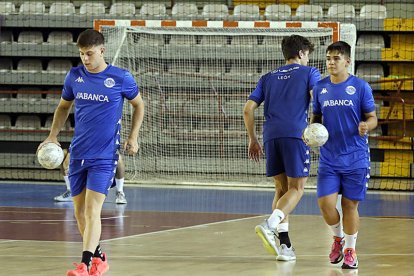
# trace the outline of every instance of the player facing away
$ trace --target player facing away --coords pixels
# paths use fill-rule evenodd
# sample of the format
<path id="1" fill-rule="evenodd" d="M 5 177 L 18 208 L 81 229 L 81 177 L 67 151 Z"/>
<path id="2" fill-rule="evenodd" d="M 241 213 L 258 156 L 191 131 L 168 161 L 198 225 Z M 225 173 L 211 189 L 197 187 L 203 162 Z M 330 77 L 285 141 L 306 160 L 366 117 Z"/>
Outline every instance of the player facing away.
<path id="1" fill-rule="evenodd" d="M 347 73 L 350 62 L 351 46 L 345 42 L 339 41 L 328 46 L 326 52 L 326 64 L 329 75 L 314 86 L 313 93 L 313 99 L 312 103 L 313 111 L 311 122 L 323 123 L 329 133 L 329 139 L 320 149 L 320 161 L 318 169 L 317 188 L 318 204 L 325 222 L 329 225 L 332 230 L 334 240 L 329 257 L 331 263 L 336 264 L 343 260 L 342 269 L 357 269 L 358 263 L 355 248 L 359 226 L 359 219 L 358 206 L 360 201 L 364 200 L 366 194 L 369 176 L 370 157 L 367 133 L 377 126 L 377 120 L 372 90 L 367 82 Z M 336 207 L 338 194 L 342 194 L 341 205 L 343 214 L 342 219 Z"/>
<path id="2" fill-rule="evenodd" d="M 116 193 L 115 204 L 126 204 L 127 202 L 123 188 L 124 182 L 125 169 L 125 165 L 121 155 L 120 154 L 116 170 L 114 182 L 111 187 L 116 187 Z M 70 156 L 69 150 L 64 149 L 64 159 L 60 167 L 60 170 L 63 176 L 65 183 L 66 187 L 66 191 L 59 195 L 54 197 L 54 200 L 58 202 L 68 202 L 72 201 L 69 178 L 68 175 L 68 171 Z"/>
<path id="3" fill-rule="evenodd" d="M 87 29 L 78 36 L 77 44 L 83 65 L 72 68 L 65 78 L 61 99 L 54 113 L 54 117 L 49 135 L 39 147 L 48 142 L 58 143 L 57 137 L 68 116 L 73 104 L 74 108 L 75 127 L 74 134 L 69 150 L 71 154 L 69 168 L 69 177 L 74 206 L 74 210 L 79 230 L 83 240 L 83 248 L 81 262 L 75 269 L 67 272 L 67 276 L 103 275 L 109 268 L 106 255 L 102 253 L 99 242 L 101 234 L 101 212 L 103 203 L 114 178 L 118 159 L 118 151 L 120 147 L 120 137 L 121 121 L 124 98 L 133 106 L 132 122 L 129 136 L 123 145 L 124 153 L 134 155 L 138 150 L 138 136 L 144 114 L 144 104 L 133 76 L 128 71 L 106 63 L 104 59 L 105 48 L 103 35 L 98 31 Z"/>
<path id="4" fill-rule="evenodd" d="M 303 131 L 307 125 L 309 103 L 313 86 L 321 77 L 320 73 L 316 68 L 307 66 L 309 59 L 309 54 L 313 52 L 314 46 L 307 38 L 297 35 L 292 35 L 283 39 L 282 44 L 282 49 L 286 64 L 262 76 L 258 82 L 256 87 L 249 97 L 244 108 L 244 122 L 249 138 L 248 157 L 258 163 L 262 155 L 262 149 L 256 133 L 254 113 L 258 106 L 264 102 L 264 114 L 265 120 L 263 128 L 263 140 L 266 159 L 266 175 L 273 178 L 275 186 L 275 193 L 272 205 L 273 214 L 261 224 L 255 227 L 255 231 L 262 241 L 265 248 L 272 254 L 277 255 L 277 260 L 286 261 L 295 260 L 296 256 L 288 234 L 289 225 L 288 216 L 300 201 L 304 191 L 304 186 L 309 175 L 310 163 L 309 147 L 301 139 Z M 276 243 L 276 238 L 280 239 L 280 247 Z"/>

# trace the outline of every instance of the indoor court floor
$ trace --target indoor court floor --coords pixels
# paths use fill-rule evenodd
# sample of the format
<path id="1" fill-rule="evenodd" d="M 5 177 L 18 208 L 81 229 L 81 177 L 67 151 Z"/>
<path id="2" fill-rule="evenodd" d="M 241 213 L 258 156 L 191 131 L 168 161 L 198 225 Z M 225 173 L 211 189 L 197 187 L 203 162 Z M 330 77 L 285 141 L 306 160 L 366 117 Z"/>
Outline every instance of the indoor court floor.
<path id="1" fill-rule="evenodd" d="M 358 270 L 342 270 L 339 265 L 331 265 L 327 259 L 332 241 L 330 229 L 325 225 L 317 207 L 315 189 L 306 190 L 305 194 L 294 213 L 290 217 L 290 234 L 298 259 L 293 262 L 279 262 L 265 251 L 254 231 L 255 225 L 260 224 L 269 212 L 273 194 L 273 189 L 235 189 L 212 187 L 193 187 L 149 185 L 143 186 L 126 185 L 125 191 L 128 201 L 127 205 L 115 205 L 112 191 L 108 197 L 102 215 L 102 248 L 107 253 L 110 269 L 106 276 L 155 275 L 199 275 L 203 276 L 226 275 L 330 275 L 413 275 L 414 241 L 414 192 L 383 192 L 369 191 L 366 200 L 360 204 L 361 225 L 358 237 L 357 250 L 360 264 Z M 1 266 L 0 275 L 28 275 L 49 276 L 66 275 L 66 271 L 73 268 L 72 262 L 79 262 L 82 249 L 71 202 L 67 203 L 55 203 L 52 198 L 64 190 L 64 183 L 18 183 L 0 182 L 0 254 Z"/>

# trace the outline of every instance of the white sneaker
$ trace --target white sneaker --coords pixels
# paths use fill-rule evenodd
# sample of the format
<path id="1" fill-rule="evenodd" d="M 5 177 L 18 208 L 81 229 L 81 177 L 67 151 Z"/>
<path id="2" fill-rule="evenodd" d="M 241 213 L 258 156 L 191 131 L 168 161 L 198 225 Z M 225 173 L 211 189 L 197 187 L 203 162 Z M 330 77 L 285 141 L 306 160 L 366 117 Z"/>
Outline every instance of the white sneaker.
<path id="1" fill-rule="evenodd" d="M 288 245 L 282 244 L 281 244 L 279 248 L 279 254 L 276 259 L 280 261 L 291 261 L 296 260 L 296 257 L 293 246 L 289 247 L 286 246 Z"/>
<path id="2" fill-rule="evenodd" d="M 115 203 L 118 204 L 126 204 L 127 202 L 127 200 L 126 200 L 124 192 L 120 191 L 118 191 L 116 192 L 116 196 Z"/>
<path id="3" fill-rule="evenodd" d="M 279 255 L 279 250 L 276 244 L 276 238 L 277 238 L 275 230 L 276 229 L 272 230 L 268 224 L 266 219 L 262 224 L 256 226 L 255 229 L 256 234 L 257 234 L 262 241 L 264 248 L 271 254 L 277 256 Z"/>
<path id="4" fill-rule="evenodd" d="M 54 201 L 63 202 L 68 202 L 72 201 L 71 191 L 70 190 L 66 190 L 65 192 L 60 195 L 59 195 L 55 197 L 54 196 Z"/>

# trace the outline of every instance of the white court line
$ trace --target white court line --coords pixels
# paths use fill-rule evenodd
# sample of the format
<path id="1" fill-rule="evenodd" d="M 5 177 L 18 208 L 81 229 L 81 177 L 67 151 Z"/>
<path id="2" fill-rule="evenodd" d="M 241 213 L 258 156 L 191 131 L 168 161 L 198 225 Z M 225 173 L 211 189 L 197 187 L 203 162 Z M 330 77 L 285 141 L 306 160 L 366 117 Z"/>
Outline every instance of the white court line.
<path id="1" fill-rule="evenodd" d="M 0 222 L 76 222 L 76 220 L 75 219 L 67 220 L 44 220 L 38 219 L 40 220 L 0 220 Z M 129 216 L 125 216 L 121 215 L 123 216 L 119 216 L 109 217 L 101 218 L 101 220 L 107 220 L 111 219 L 124 218 Z"/>

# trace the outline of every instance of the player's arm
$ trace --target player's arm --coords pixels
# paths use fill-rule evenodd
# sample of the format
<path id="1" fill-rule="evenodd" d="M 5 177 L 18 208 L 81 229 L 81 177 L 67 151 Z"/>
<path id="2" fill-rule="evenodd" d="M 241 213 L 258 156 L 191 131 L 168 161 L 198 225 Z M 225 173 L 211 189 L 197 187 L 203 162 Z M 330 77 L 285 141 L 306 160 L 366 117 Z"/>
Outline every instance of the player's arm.
<path id="1" fill-rule="evenodd" d="M 244 108 L 243 114 L 244 122 L 248 135 L 249 139 L 249 142 L 248 157 L 253 160 L 257 162 L 259 161 L 261 156 L 262 156 L 262 149 L 257 137 L 257 135 L 255 129 L 255 122 L 254 113 L 258 105 L 256 102 L 252 100 L 248 100 L 245 105 Z"/>
<path id="2" fill-rule="evenodd" d="M 47 138 L 39 145 L 38 150 L 43 144 L 51 142 L 61 145 L 58 142 L 57 137 L 60 131 L 63 127 L 70 113 L 71 108 L 73 103 L 73 101 L 67 101 L 62 98 L 61 98 L 57 108 L 56 109 L 54 113 L 53 121 L 51 127 L 50 132 Z"/>
<path id="3" fill-rule="evenodd" d="M 137 153 L 139 148 L 137 140 L 138 140 L 139 131 L 141 127 L 143 121 L 144 115 L 144 110 L 145 106 L 141 96 L 139 93 L 134 99 L 129 101 L 133 108 L 132 122 L 131 127 L 130 133 L 128 138 L 124 145 L 124 149 L 128 154 L 132 154 L 133 155 Z"/>
<path id="4" fill-rule="evenodd" d="M 374 129 L 377 127 L 378 121 L 375 110 L 373 111 L 368 113 L 364 113 L 366 120 L 360 122 L 358 127 L 359 135 L 362 136 L 366 135 L 369 131 Z"/>

